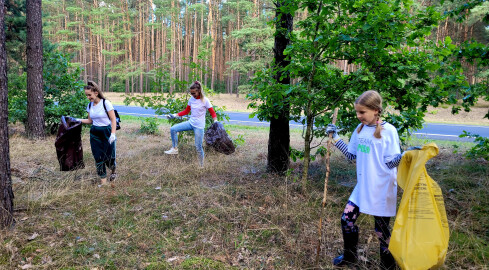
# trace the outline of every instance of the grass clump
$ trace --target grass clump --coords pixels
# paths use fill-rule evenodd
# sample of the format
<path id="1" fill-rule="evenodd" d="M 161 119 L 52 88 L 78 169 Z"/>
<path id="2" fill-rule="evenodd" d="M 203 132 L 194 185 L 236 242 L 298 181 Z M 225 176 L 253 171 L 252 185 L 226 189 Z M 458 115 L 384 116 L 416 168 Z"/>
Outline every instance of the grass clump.
<path id="1" fill-rule="evenodd" d="M 158 133 L 158 128 L 160 124 L 160 120 L 158 118 L 154 117 L 145 117 L 141 119 L 140 133 L 150 135 L 157 135 Z"/>
<path id="2" fill-rule="evenodd" d="M 140 136 L 138 119 L 124 119 L 124 129 L 118 132 L 118 177 L 111 187 L 101 189 L 92 183 L 97 179 L 94 161 L 90 154 L 89 133 L 82 133 L 86 168 L 75 172 L 60 172 L 52 143 L 33 143 L 15 134 L 11 138 L 11 159 L 15 198 L 15 229 L 0 233 L 0 269 L 14 269 L 30 264 L 37 268 L 57 269 L 282 269 L 331 268 L 331 261 L 342 249 L 340 216 L 355 183 L 355 166 L 347 162 L 337 149 L 332 155 L 330 176 L 319 265 L 315 264 L 317 237 L 317 223 L 321 212 L 324 172 L 323 160 L 319 158 L 311 163 L 308 193 L 304 194 L 296 179 L 300 179 L 302 167 L 300 162 L 291 163 L 291 173 L 286 177 L 268 174 L 266 168 L 268 129 L 225 126 L 236 136 L 240 135 L 245 141 L 230 157 L 207 149 L 204 169 L 199 168 L 193 140 L 179 144 L 179 156 L 170 156 L 163 153 L 171 144 L 168 124 L 158 126 L 158 132 L 167 136 Z M 450 246 L 445 269 L 484 269 L 488 264 L 489 220 L 488 163 L 484 160 L 466 160 L 462 153 L 471 146 L 461 144 L 454 154 L 453 142 L 448 144 L 439 143 L 441 153 L 427 164 L 428 174 L 442 186 L 451 232 Z M 357 223 L 361 227 L 360 254 L 362 258 L 359 267 L 364 270 L 378 266 L 378 245 L 371 216 L 361 215 Z M 297 149 L 302 145 L 300 132 L 291 132 L 291 144 Z M 34 233 L 39 234 L 34 240 L 28 240 Z M 425 141 L 410 144 L 419 145 Z"/>

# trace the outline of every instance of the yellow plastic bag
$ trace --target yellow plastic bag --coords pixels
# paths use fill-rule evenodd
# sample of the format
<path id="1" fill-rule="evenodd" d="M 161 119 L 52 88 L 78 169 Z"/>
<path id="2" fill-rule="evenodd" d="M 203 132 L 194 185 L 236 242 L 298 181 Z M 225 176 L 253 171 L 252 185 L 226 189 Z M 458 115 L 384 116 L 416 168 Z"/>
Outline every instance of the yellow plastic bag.
<path id="1" fill-rule="evenodd" d="M 427 173 L 425 166 L 427 161 L 438 154 L 438 147 L 433 143 L 423 146 L 422 150 L 412 151 L 408 151 L 403 157 L 399 166 L 397 180 L 399 185 L 404 191 L 396 218 L 389 245 L 389 249 L 399 266 L 403 269 L 424 269 L 436 268 L 442 266 L 444 262 L 448 247 L 449 237 L 449 231 L 445 208 L 442 193 L 439 186 Z"/>

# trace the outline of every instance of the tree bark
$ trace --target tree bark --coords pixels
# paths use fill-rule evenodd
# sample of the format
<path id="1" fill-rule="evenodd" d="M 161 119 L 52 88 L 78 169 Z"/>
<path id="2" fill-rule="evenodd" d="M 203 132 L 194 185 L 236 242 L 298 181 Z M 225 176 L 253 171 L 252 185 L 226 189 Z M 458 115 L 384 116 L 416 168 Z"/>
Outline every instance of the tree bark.
<path id="1" fill-rule="evenodd" d="M 198 33 L 197 22 L 198 16 L 196 8 L 194 11 L 194 17 L 193 36 L 193 52 L 192 61 L 195 63 L 197 63 L 198 45 Z M 194 80 L 197 78 L 190 78 L 190 80 Z"/>
<path id="2" fill-rule="evenodd" d="M 176 32 L 175 34 L 176 28 L 175 23 L 176 19 L 176 15 L 172 12 L 171 17 L 171 42 L 172 46 L 171 47 L 170 59 L 171 67 L 170 65 L 171 70 L 170 72 L 172 80 L 174 77 L 175 79 L 176 71 L 176 56 L 175 58 L 176 43 L 175 38 L 176 40 Z M 173 82 L 170 83 L 170 88 L 169 93 L 172 94 L 175 88 L 175 86 Z M 175 3 L 173 0 L 171 3 L 172 11 L 173 11 L 175 7 Z"/>
<path id="3" fill-rule="evenodd" d="M 27 44 L 26 54 L 27 58 L 27 134 L 30 139 L 41 139 L 45 137 L 44 126 L 44 101 L 43 80 L 42 75 L 43 69 L 42 52 L 43 54 L 42 37 L 42 23 L 41 0 L 30 0 L 26 2 Z"/>
<path id="4" fill-rule="evenodd" d="M 202 41 L 204 33 L 204 9 L 205 9 L 204 5 L 202 5 L 201 10 L 201 16 L 200 33 L 200 39 L 198 40 Z M 200 75 L 199 79 L 202 83 L 203 77 L 203 70 L 205 66 L 205 62 L 203 58 L 200 62 L 201 64 L 200 71 Z M 202 2 L 203 4 L 203 1 Z"/>
<path id="5" fill-rule="evenodd" d="M 8 124 L 8 100 L 7 77 L 7 55 L 5 45 L 5 13 L 6 9 L 4 0 L 0 0 L 0 228 L 9 228 L 13 223 L 13 202 L 14 196 L 12 188 L 9 151 Z"/>
<path id="6" fill-rule="evenodd" d="M 87 82 L 88 78 L 87 71 L 87 66 L 86 47 L 85 27 L 85 22 L 83 14 L 84 8 L 83 10 L 84 6 L 83 1 L 80 1 L 80 6 L 82 11 L 81 14 L 80 30 L 82 39 L 82 46 L 81 59 L 83 70 L 83 76 L 84 82 Z"/>
<path id="7" fill-rule="evenodd" d="M 143 4 L 140 4 L 139 7 L 139 35 L 138 33 L 139 39 L 139 66 L 140 70 L 139 79 L 139 93 L 143 93 L 144 88 L 143 87 L 143 77 L 144 57 L 144 36 L 143 15 Z M 145 3 L 143 2 L 142 2 L 140 3 Z"/>
<path id="8" fill-rule="evenodd" d="M 215 77 L 216 63 L 216 36 L 217 38 L 216 30 L 216 26 L 217 20 L 212 21 L 213 17 L 212 11 L 211 0 L 209 0 L 209 10 L 210 26 L 210 30 L 209 28 L 211 39 L 211 56 L 210 61 L 211 75 L 210 82 L 211 80 L 210 89 L 214 89 Z M 218 12 L 218 6 L 215 11 Z M 218 15 L 215 15 L 216 19 L 218 18 Z"/>
<path id="9" fill-rule="evenodd" d="M 272 118 L 270 122 L 270 129 L 268 145 L 267 169 L 272 172 L 283 174 L 289 169 L 290 143 L 290 134 L 289 123 L 290 105 L 286 102 L 277 116 L 277 118 Z M 276 18 L 280 18 L 276 23 L 276 28 L 274 46 L 274 65 L 279 70 L 275 78 L 277 83 L 289 85 L 290 83 L 290 75 L 282 73 L 281 69 L 289 64 L 284 53 L 287 46 L 290 42 L 288 35 L 293 29 L 293 15 L 291 14 L 282 12 L 280 7 L 287 5 L 288 0 L 278 0 L 276 3 Z"/>
<path id="10" fill-rule="evenodd" d="M 238 99 L 239 97 L 239 86 L 240 72 L 238 71 L 234 71 L 235 77 L 234 82 L 235 80 L 236 96 Z M 237 1 L 237 12 L 236 10 L 237 21 L 236 28 L 238 32 L 241 28 L 240 15 L 239 1 Z M 235 49 L 236 57 L 236 61 L 239 61 L 240 57 L 240 48 L 238 40 L 235 40 L 236 50 Z"/>

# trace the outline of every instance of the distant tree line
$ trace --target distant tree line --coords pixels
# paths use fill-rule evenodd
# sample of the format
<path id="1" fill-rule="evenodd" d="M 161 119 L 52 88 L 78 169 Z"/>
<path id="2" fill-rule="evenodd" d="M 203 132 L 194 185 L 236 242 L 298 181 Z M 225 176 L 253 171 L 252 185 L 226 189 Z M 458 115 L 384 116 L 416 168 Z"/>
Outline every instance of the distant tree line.
<path id="1" fill-rule="evenodd" d="M 102 1 L 66 0 L 44 0 L 43 4 L 45 37 L 52 43 L 57 43 L 64 51 L 74 53 L 74 59 L 83 69 L 83 79 L 93 78 L 106 90 L 136 93 L 155 91 L 172 92 L 179 86 L 172 78 L 181 81 L 196 79 L 201 80 L 206 86 L 219 92 L 230 93 L 247 92 L 250 77 L 257 71 L 269 65 L 273 56 L 273 31 L 267 24 L 275 18 L 275 3 L 270 0 L 182 0 L 132 0 L 124 1 L 106 0 Z M 485 43 L 489 40 L 483 19 L 489 10 L 489 4 L 485 3 L 462 15 L 468 17 L 462 22 L 457 22 L 457 17 L 447 18 L 433 32 L 430 38 L 436 41 L 444 40 L 449 35 L 456 45 L 472 39 Z M 413 9 L 434 5 L 441 13 L 452 10 L 464 4 L 462 0 L 444 1 L 442 5 L 438 0 L 426 1 L 416 0 Z M 466 77 L 472 83 L 476 83 L 478 72 L 473 64 L 466 63 L 462 60 Z M 354 71 L 356 67 L 345 62 L 338 61 L 337 65 L 347 71 Z M 307 11 L 299 10 L 293 15 L 299 20 L 307 17 Z M 197 66 L 200 71 L 196 74 L 191 70 Z M 154 83 L 163 78 L 164 83 Z"/>

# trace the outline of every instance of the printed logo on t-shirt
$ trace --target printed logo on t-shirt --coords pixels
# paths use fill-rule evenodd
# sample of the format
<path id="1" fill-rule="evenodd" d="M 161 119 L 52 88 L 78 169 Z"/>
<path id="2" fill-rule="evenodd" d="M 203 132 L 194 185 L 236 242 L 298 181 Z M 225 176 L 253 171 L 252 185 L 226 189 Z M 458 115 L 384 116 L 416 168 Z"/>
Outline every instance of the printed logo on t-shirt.
<path id="1" fill-rule="evenodd" d="M 364 153 L 369 154 L 370 152 L 371 147 L 370 146 L 372 145 L 372 141 L 371 139 L 363 138 L 358 138 L 358 142 L 359 142 L 357 150 Z"/>

